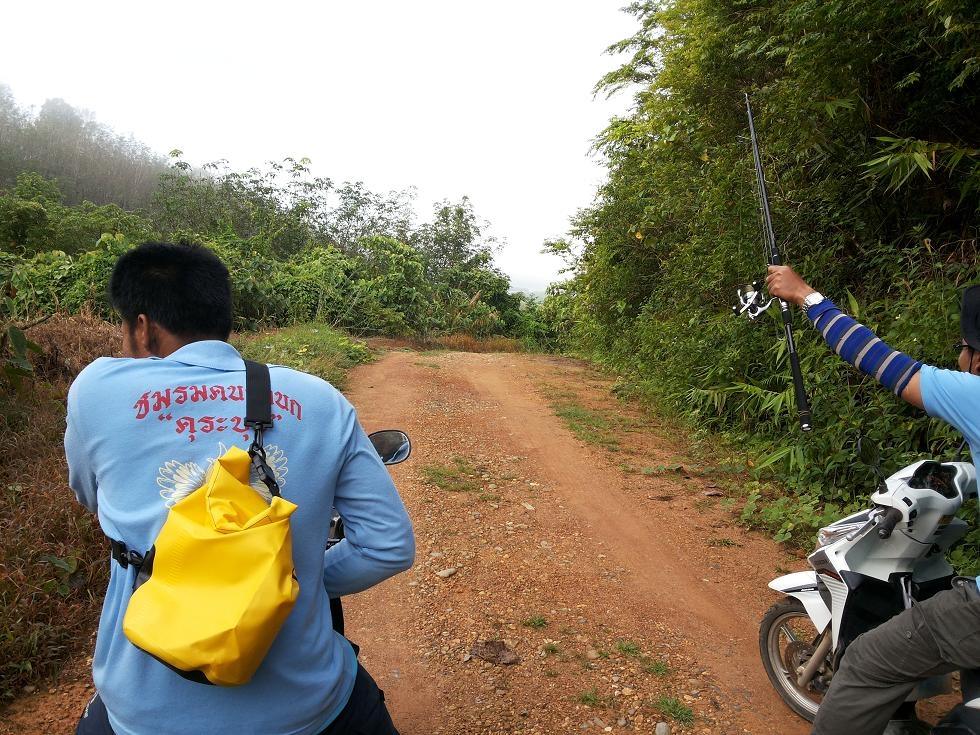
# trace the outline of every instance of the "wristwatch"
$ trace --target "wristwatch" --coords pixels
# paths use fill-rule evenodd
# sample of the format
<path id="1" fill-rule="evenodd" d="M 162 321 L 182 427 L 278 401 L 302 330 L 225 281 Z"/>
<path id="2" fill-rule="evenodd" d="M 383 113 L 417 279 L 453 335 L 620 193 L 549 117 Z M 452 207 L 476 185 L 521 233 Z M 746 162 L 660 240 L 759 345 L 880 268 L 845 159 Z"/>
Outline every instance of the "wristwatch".
<path id="1" fill-rule="evenodd" d="M 814 306 L 825 300 L 824 296 L 818 292 L 814 291 L 805 297 L 802 303 L 802 307 L 805 314 L 808 314 L 808 309 Z"/>

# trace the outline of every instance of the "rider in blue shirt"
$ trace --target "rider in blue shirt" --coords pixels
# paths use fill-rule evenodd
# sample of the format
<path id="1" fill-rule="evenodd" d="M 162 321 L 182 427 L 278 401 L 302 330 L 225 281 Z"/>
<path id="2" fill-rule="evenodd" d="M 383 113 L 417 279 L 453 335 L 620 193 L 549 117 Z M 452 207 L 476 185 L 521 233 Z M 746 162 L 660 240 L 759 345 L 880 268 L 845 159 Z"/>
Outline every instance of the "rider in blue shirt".
<path id="1" fill-rule="evenodd" d="M 816 715 L 813 735 L 880 735 L 890 719 L 918 681 L 939 674 L 980 668 L 980 593 L 975 579 L 957 578 L 952 588 L 921 602 L 861 636 L 849 646 Z M 928 366 L 889 346 L 805 282 L 788 266 L 770 266 L 767 281 L 770 294 L 801 306 L 811 322 L 837 354 L 863 372 L 872 376 L 904 400 L 959 429 L 969 444 L 975 465 L 980 452 L 980 286 L 973 286 L 963 291 L 957 371 Z M 968 716 L 971 710 L 960 707 L 953 717 Z"/>
<path id="2" fill-rule="evenodd" d="M 285 498 L 299 506 L 291 518 L 293 560 L 300 590 L 292 611 L 251 682 L 237 687 L 210 686 L 185 679 L 129 642 L 121 629 L 136 570 L 113 561 L 92 664 L 97 694 L 77 726 L 82 735 L 243 735 L 315 735 L 319 733 L 395 733 L 380 691 L 358 662 L 350 643 L 332 629 L 329 598 L 359 592 L 411 566 L 415 555 L 412 525 L 388 473 L 357 420 L 354 409 L 336 389 L 319 378 L 284 367 L 271 366 L 274 427 L 265 433 L 266 454 Z M 229 274 L 219 259 L 203 247 L 148 242 L 120 257 L 110 281 L 110 297 L 122 320 L 124 358 L 100 358 L 83 370 L 70 389 L 65 444 L 71 486 L 81 503 L 97 514 L 103 533 L 133 549 L 149 550 L 173 503 L 200 486 L 211 462 L 234 444 L 246 450 L 252 437 L 244 425 L 244 362 L 227 340 L 232 320 Z M 324 554 L 333 506 L 343 519 L 347 538 Z M 256 490 L 268 496 L 265 486 L 254 477 Z"/>

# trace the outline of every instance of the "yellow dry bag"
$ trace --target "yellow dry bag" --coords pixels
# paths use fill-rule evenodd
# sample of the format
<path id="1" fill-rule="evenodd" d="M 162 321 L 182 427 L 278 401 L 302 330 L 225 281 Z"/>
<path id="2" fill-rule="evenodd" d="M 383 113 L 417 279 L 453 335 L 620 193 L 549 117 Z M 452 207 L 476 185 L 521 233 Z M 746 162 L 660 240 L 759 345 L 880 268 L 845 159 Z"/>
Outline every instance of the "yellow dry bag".
<path id="1" fill-rule="evenodd" d="M 186 677 L 204 683 L 231 686 L 247 683 L 258 668 L 292 608 L 300 589 L 294 573 L 289 518 L 298 506 L 282 498 L 273 472 L 266 463 L 262 442 L 263 431 L 272 426 L 268 366 L 246 361 L 246 422 L 256 434 L 248 453 L 234 446 L 212 464 L 203 485 L 173 505 L 151 549 L 142 557 L 113 540 L 113 556 L 121 563 L 137 563 L 139 571 L 123 623 L 124 633 L 132 643 Z M 250 485 L 250 471 L 254 468 L 273 496 L 269 502 Z"/>

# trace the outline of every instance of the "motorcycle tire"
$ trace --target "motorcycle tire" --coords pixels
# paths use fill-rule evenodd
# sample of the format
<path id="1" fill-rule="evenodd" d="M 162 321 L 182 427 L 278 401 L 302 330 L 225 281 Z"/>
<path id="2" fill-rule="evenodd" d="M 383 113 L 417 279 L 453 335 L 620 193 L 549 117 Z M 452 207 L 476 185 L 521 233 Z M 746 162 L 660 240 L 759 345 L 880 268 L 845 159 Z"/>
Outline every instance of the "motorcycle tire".
<path id="1" fill-rule="evenodd" d="M 812 700 L 811 696 L 799 689 L 795 682 L 795 672 L 789 672 L 780 654 L 778 644 L 780 631 L 791 619 L 810 619 L 802 603 L 795 598 L 787 597 L 773 605 L 764 615 L 760 625 L 760 636 L 759 640 L 762 662 L 768 676 L 776 691 L 787 705 L 799 716 L 810 722 L 814 722 L 819 703 Z"/>

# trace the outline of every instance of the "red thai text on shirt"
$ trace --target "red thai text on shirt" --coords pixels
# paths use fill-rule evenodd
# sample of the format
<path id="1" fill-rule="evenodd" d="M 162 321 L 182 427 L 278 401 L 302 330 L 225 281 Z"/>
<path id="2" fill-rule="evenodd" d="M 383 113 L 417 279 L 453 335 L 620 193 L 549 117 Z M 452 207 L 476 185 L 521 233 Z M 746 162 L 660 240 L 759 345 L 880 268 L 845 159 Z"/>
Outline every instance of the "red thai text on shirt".
<path id="1" fill-rule="evenodd" d="M 226 416 L 204 416 L 196 417 L 184 415 L 174 416 L 174 409 L 186 404 L 241 402 L 246 399 L 243 385 L 217 386 L 194 385 L 190 386 L 180 386 L 144 392 L 133 405 L 136 420 L 142 420 L 155 413 L 160 422 L 173 422 L 176 433 L 187 436 L 190 441 L 194 441 L 198 433 L 207 434 L 229 431 L 240 434 L 247 439 L 250 434 L 242 415 Z M 302 404 L 284 393 L 275 390 L 271 395 L 272 404 L 282 412 L 274 415 L 273 419 L 280 422 L 287 413 L 298 421 L 302 421 Z"/>

